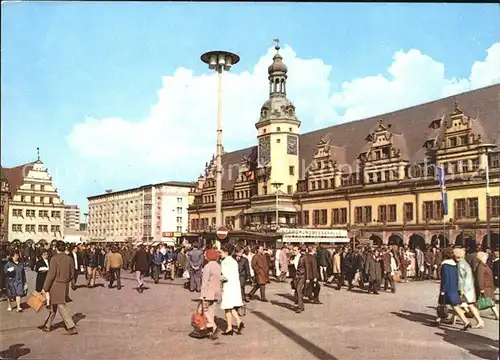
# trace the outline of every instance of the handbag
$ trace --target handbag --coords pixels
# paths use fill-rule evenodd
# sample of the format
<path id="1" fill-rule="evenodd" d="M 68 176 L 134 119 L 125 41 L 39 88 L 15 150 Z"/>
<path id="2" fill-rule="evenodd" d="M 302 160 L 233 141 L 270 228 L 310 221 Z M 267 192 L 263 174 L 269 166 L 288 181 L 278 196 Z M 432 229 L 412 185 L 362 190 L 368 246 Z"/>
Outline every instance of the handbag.
<path id="1" fill-rule="evenodd" d="M 448 315 L 448 307 L 445 303 L 445 297 L 444 295 L 440 295 L 439 297 L 437 309 L 437 317 L 441 319 L 447 319 Z"/>
<path id="2" fill-rule="evenodd" d="M 42 294 L 35 291 L 33 291 L 27 302 L 27 305 L 31 308 L 37 312 L 42 308 L 46 301 L 46 299 Z"/>
<path id="3" fill-rule="evenodd" d="M 190 279 L 190 275 L 188 270 L 185 270 L 183 273 L 182 277 L 184 280 L 188 280 Z"/>
<path id="4" fill-rule="evenodd" d="M 198 306 L 196 311 L 192 314 L 191 319 L 191 324 L 195 329 L 200 330 L 204 330 L 206 327 L 207 320 L 205 315 L 204 312 L 203 300 L 201 300 Z"/>
<path id="5" fill-rule="evenodd" d="M 490 298 L 483 294 L 481 294 L 478 299 L 477 302 L 476 307 L 477 305 L 478 310 L 483 310 L 491 308 L 493 308 L 495 305 L 494 301 Z"/>
<path id="6" fill-rule="evenodd" d="M 237 309 L 237 311 L 239 316 L 245 316 L 247 311 L 245 305 L 242 306 Z"/>
<path id="7" fill-rule="evenodd" d="M 394 281 L 398 281 L 400 280 L 398 272 L 397 273 L 396 271 L 392 277 Z"/>

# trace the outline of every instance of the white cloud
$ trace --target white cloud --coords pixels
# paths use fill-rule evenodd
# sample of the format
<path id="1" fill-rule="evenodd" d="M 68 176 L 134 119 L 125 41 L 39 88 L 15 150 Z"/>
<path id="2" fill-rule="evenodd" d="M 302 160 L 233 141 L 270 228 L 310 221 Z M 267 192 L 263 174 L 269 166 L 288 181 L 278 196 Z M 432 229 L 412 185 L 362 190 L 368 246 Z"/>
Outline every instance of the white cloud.
<path id="1" fill-rule="evenodd" d="M 147 183 L 151 177 L 166 179 L 180 178 L 191 179 L 201 171 L 205 161 L 209 160 L 215 149 L 216 101 L 216 75 L 208 72 L 197 77 L 191 70 L 180 67 L 174 74 L 163 77 L 163 86 L 158 93 L 158 102 L 145 119 L 124 119 L 116 118 L 98 119 L 90 117 L 75 126 L 67 138 L 69 145 L 76 150 L 83 159 L 98 164 L 113 164 L 120 168 L 140 169 L 136 174 L 139 182 Z M 472 65 L 470 77 L 466 79 L 445 78 L 445 65 L 414 49 L 396 52 L 385 76 L 383 73 L 342 83 L 340 92 L 332 93 L 332 67 L 319 59 L 302 59 L 287 45 L 280 51 L 289 69 L 288 94 L 296 106 L 299 118 L 309 130 L 340 122 L 371 116 L 398 109 L 476 88 L 500 82 L 500 42 L 490 48 L 484 61 L 477 61 Z M 223 98 L 224 142 L 226 149 L 232 150 L 256 144 L 254 124 L 259 117 L 261 104 L 268 98 L 267 67 L 271 64 L 274 51 L 271 47 L 264 56 L 260 58 L 252 70 L 239 72 L 237 64 L 230 73 L 224 73 Z"/>

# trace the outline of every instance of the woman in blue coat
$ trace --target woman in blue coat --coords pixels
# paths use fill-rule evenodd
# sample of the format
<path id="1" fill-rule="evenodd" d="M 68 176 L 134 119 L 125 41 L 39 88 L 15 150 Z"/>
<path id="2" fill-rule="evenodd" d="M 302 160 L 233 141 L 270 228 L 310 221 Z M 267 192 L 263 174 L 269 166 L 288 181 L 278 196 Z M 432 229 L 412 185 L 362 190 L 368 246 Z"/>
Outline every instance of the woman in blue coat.
<path id="1" fill-rule="evenodd" d="M 21 303 L 21 297 L 25 295 L 26 290 L 27 292 L 26 276 L 24 268 L 24 264 L 20 260 L 19 252 L 15 251 L 10 254 L 10 257 L 7 263 L 4 267 L 4 271 L 6 280 L 6 293 L 8 300 L 8 306 L 7 310 L 12 312 L 11 300 L 15 298 L 17 306 L 17 312 L 22 312 Z"/>
<path id="2" fill-rule="evenodd" d="M 440 291 L 439 304 L 451 305 L 456 314 L 461 319 L 464 324 L 463 331 L 467 331 L 471 328 L 471 324 L 465 316 L 464 311 L 460 306 L 462 302 L 458 288 L 458 274 L 457 265 L 454 259 L 453 249 L 447 248 L 443 250 L 443 261 L 441 265 L 441 280 Z M 437 320 L 438 324 L 442 321 L 438 318 Z"/>

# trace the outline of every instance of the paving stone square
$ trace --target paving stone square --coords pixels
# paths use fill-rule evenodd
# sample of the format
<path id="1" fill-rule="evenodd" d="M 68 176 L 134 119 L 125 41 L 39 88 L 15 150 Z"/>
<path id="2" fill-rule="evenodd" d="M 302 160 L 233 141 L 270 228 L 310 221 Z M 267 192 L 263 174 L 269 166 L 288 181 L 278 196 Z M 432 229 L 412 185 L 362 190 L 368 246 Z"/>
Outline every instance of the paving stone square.
<path id="1" fill-rule="evenodd" d="M 493 313 L 482 311 L 486 324 L 485 328 L 462 333 L 459 325 L 438 327 L 433 326 L 438 288 L 437 282 L 421 282 L 398 284 L 396 294 L 382 292 L 378 295 L 369 295 L 357 289 L 353 292 L 323 286 L 320 295 L 321 305 L 306 304 L 306 311 L 300 314 L 293 312 L 292 292 L 289 283 L 270 283 L 267 292 L 270 303 L 252 301 L 247 307 L 247 314 L 243 317 L 246 327 L 243 336 L 221 336 L 217 341 L 192 339 L 187 335 L 192 331 L 190 316 L 196 307 L 197 295 L 184 289 L 182 280 L 169 281 L 161 280 L 160 285 L 147 280 L 148 289 L 141 294 L 134 290 L 135 282 L 132 274 L 123 273 L 123 289 L 119 291 L 105 286 L 88 289 L 83 287 L 69 293 L 74 301 L 68 305 L 74 314 L 79 334 L 75 336 L 66 336 L 63 326 L 47 334 L 37 329 L 47 315 L 47 309 L 36 313 L 29 308 L 22 313 L 6 312 L 6 302 L 0 303 L 1 328 L 0 357 L 19 360 L 37 359 L 63 360 L 166 359 L 274 359 L 278 360 L 321 359 L 337 360 L 384 359 L 497 359 L 499 342 L 498 321 L 493 320 Z M 30 289 L 34 289 L 34 273 L 28 272 Z M 224 313 L 218 308 L 217 316 L 222 318 Z M 85 283 L 82 275 L 78 284 Z M 56 322 L 61 320 L 58 314 Z"/>

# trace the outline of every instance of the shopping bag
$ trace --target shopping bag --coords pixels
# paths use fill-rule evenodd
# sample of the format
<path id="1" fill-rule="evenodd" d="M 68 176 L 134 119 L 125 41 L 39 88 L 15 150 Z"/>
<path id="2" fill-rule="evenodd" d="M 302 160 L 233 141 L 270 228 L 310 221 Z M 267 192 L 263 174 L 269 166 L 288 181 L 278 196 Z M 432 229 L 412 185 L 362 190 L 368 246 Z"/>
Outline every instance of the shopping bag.
<path id="1" fill-rule="evenodd" d="M 46 299 L 42 294 L 35 291 L 34 291 L 28 299 L 27 302 L 28 306 L 37 312 L 43 307 L 46 301 Z"/>
<path id="2" fill-rule="evenodd" d="M 494 301 L 490 298 L 486 296 L 483 294 L 481 294 L 478 299 L 476 304 L 478 309 L 481 310 L 490 309 L 488 308 L 493 308 L 495 305 Z"/>
<path id="3" fill-rule="evenodd" d="M 184 271 L 182 276 L 183 280 L 188 280 L 190 279 L 190 275 L 188 270 L 186 270 Z"/>
<path id="4" fill-rule="evenodd" d="M 400 280 L 399 273 L 397 272 L 395 272 L 393 276 L 392 276 L 394 281 L 398 281 Z"/>
<path id="5" fill-rule="evenodd" d="M 207 320 L 205 315 L 204 312 L 203 305 L 203 301 L 200 301 L 196 311 L 192 314 L 191 319 L 191 324 L 195 329 L 200 330 L 204 330 L 206 327 Z"/>

